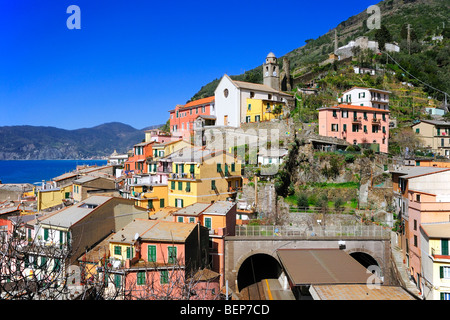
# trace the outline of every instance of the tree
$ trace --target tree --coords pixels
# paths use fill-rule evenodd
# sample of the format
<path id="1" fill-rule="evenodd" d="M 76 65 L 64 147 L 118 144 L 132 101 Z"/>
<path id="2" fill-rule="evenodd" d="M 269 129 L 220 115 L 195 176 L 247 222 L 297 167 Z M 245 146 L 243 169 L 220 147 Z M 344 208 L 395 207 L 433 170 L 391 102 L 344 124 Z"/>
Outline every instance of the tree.
<path id="1" fill-rule="evenodd" d="M 388 43 L 392 41 L 392 37 L 389 31 L 384 24 L 375 32 L 375 38 L 378 43 L 378 46 L 381 51 L 384 51 L 385 49 L 385 44 Z"/>
<path id="2" fill-rule="evenodd" d="M 409 127 L 405 127 L 401 128 L 392 131 L 392 137 L 391 135 L 389 146 L 391 154 L 392 153 L 400 155 L 406 155 L 406 150 L 410 154 L 414 154 L 415 151 L 418 150 L 424 146 L 424 140 Z"/>
<path id="3" fill-rule="evenodd" d="M 297 206 L 299 210 L 304 210 L 308 208 L 309 207 L 309 203 L 307 195 L 304 193 L 300 193 L 297 197 Z"/>

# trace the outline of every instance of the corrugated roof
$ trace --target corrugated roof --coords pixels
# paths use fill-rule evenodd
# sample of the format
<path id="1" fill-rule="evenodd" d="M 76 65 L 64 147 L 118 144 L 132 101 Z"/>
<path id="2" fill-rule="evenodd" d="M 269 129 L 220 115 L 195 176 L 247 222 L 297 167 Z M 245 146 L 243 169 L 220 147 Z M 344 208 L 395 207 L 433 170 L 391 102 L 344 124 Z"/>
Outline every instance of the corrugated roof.
<path id="1" fill-rule="evenodd" d="M 371 290 L 367 284 L 352 284 L 350 285 L 314 285 L 310 287 L 310 292 L 315 295 L 321 300 L 416 300 L 414 297 L 402 288 L 398 286 L 388 286 L 382 285 Z"/>
<path id="2" fill-rule="evenodd" d="M 288 276 L 294 285 L 331 284 L 366 284 L 370 274 L 366 273 L 366 269 L 363 266 L 344 251 L 337 249 L 281 249 L 276 252 Z"/>

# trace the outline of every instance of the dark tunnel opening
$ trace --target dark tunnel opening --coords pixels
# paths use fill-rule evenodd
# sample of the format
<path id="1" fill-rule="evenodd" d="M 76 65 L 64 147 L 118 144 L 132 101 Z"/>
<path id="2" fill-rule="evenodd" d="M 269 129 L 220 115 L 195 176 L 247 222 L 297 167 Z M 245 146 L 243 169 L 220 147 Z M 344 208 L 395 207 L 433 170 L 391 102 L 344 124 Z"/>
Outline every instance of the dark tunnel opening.
<path id="1" fill-rule="evenodd" d="M 278 261 L 273 257 L 267 254 L 255 254 L 246 259 L 242 264 L 239 270 L 237 278 L 238 286 L 239 291 L 246 287 L 258 282 L 264 279 L 274 279 L 279 278 L 282 272 L 282 269 Z"/>

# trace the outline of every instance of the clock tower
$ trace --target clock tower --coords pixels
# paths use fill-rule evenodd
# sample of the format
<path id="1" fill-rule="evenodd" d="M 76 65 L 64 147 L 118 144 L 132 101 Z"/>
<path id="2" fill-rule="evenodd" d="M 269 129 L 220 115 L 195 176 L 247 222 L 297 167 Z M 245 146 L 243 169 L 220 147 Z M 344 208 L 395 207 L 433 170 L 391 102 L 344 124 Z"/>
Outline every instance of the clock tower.
<path id="1" fill-rule="evenodd" d="M 268 86 L 278 91 L 280 90 L 280 86 L 279 67 L 278 65 L 276 56 L 271 52 L 267 55 L 265 63 L 263 65 L 263 84 Z"/>

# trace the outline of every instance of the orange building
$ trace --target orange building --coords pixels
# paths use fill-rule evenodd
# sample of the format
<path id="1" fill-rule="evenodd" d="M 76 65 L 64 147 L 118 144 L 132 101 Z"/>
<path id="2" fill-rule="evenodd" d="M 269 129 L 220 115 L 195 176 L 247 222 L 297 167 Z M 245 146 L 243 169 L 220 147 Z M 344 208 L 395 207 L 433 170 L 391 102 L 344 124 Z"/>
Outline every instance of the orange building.
<path id="1" fill-rule="evenodd" d="M 194 120 L 200 115 L 212 115 L 214 112 L 214 103 L 215 99 L 214 96 L 211 97 L 204 98 L 192 101 L 184 105 L 177 105 L 174 109 L 169 111 L 170 113 L 170 131 L 172 135 L 181 135 L 184 139 L 188 139 L 192 136 L 194 127 Z"/>
<path id="2" fill-rule="evenodd" d="M 236 217 L 236 204 L 229 201 L 217 201 L 212 204 L 198 202 L 172 213 L 174 221 L 182 223 L 197 223 L 209 229 L 209 238 L 210 266 L 211 270 L 220 274 L 220 285 L 224 287 L 225 281 L 225 236 L 231 236 L 235 235 Z"/>
<path id="3" fill-rule="evenodd" d="M 196 224 L 184 224 L 167 221 L 140 219 L 136 219 L 121 230 L 109 238 L 109 260 L 113 268 L 111 272 L 114 276 L 114 287 L 123 288 L 124 299 L 153 299 L 176 298 L 182 294 L 183 286 L 199 269 L 203 269 L 207 258 L 208 234 L 206 229 Z M 214 290 L 218 293 L 218 287 Z M 169 291 L 168 286 L 172 287 Z"/>
<path id="4" fill-rule="evenodd" d="M 140 174 L 149 172 L 147 163 L 147 159 L 153 156 L 153 151 L 152 147 L 155 142 L 153 140 L 149 142 L 144 142 L 134 145 L 133 150 L 133 155 L 124 163 L 124 167 L 125 173 L 129 173 Z"/>

